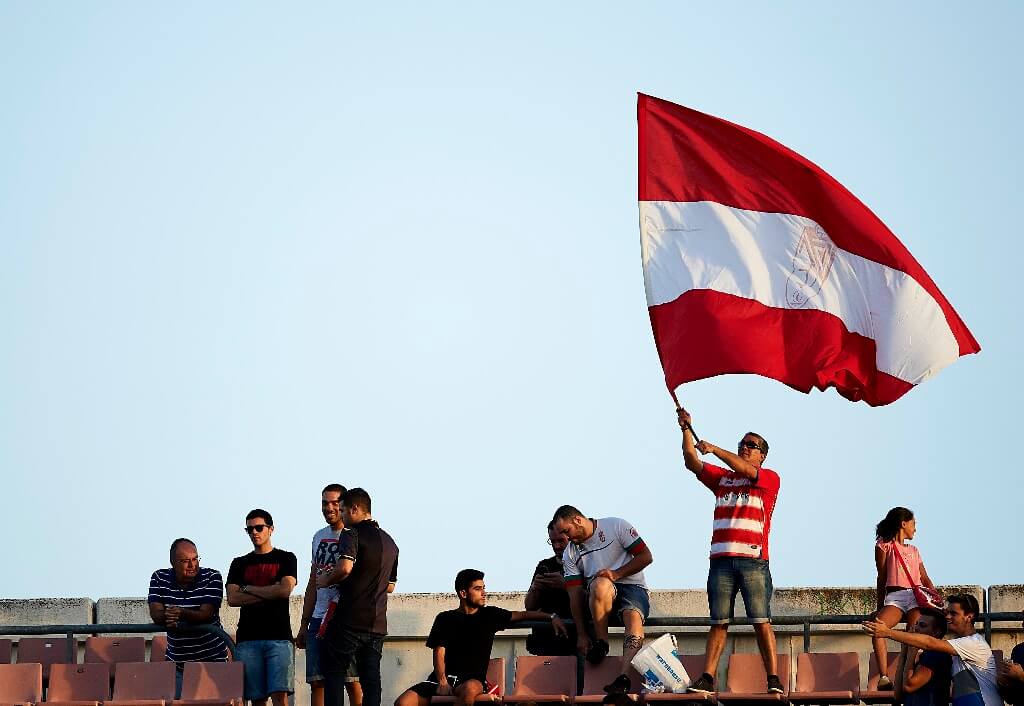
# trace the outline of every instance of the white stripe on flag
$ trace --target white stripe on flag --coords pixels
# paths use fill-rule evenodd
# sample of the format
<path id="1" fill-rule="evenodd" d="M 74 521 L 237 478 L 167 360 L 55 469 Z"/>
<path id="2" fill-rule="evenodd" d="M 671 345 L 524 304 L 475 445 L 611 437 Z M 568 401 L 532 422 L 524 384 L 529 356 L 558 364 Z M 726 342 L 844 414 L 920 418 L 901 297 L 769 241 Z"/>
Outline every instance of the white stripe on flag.
<path id="1" fill-rule="evenodd" d="M 713 522 L 713 530 L 731 529 L 740 530 L 747 530 L 760 533 L 763 529 L 763 521 L 752 519 L 730 518 L 718 519 Z"/>
<path id="2" fill-rule="evenodd" d="M 687 291 L 707 289 L 755 300 L 765 305 L 785 309 L 816 309 L 839 317 L 848 330 L 875 340 L 877 369 L 915 385 L 922 382 L 959 357 L 959 346 L 936 300 L 909 275 L 837 248 L 816 222 L 803 216 L 745 210 L 711 202 L 641 201 L 640 208 L 645 285 L 649 307 L 673 301 Z"/>

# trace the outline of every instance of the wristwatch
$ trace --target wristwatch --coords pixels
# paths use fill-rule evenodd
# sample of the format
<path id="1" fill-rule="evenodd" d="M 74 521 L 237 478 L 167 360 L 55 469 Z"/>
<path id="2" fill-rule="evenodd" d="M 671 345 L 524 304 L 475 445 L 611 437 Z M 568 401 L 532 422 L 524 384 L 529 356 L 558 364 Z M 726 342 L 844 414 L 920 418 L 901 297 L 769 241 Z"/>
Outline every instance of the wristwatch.
<path id="1" fill-rule="evenodd" d="M 244 584 L 240 586 L 240 592 L 243 593 L 248 593 L 247 587 L 248 586 Z"/>
<path id="2" fill-rule="evenodd" d="M 553 621 L 560 616 L 557 615 L 557 613 L 551 613 L 549 617 L 550 620 Z"/>

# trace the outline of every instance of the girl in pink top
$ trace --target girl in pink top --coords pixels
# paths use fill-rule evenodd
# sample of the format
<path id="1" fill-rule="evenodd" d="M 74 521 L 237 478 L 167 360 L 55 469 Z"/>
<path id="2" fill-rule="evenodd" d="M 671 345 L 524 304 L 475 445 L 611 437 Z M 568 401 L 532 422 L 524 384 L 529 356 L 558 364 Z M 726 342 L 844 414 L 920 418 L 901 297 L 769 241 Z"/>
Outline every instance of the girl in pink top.
<path id="1" fill-rule="evenodd" d="M 903 542 L 913 539 L 916 533 L 916 521 L 912 512 L 908 508 L 894 507 L 876 527 L 875 562 L 877 570 L 877 608 L 875 614 L 878 620 L 892 627 L 905 619 L 908 626 L 916 622 L 919 611 L 912 587 L 917 584 L 935 588 L 922 563 L 917 548 Z M 873 646 L 880 676 L 877 689 L 888 690 L 894 688 L 887 674 L 887 657 L 886 644 L 884 638 L 873 638 Z M 902 564 L 893 552 L 898 552 L 903 560 Z"/>

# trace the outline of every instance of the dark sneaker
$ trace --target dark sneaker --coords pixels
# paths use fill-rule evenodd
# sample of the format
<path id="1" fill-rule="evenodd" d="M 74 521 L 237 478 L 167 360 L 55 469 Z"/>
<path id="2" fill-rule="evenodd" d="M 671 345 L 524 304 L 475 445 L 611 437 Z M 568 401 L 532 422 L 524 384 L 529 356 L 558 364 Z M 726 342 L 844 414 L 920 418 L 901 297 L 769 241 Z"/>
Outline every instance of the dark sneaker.
<path id="1" fill-rule="evenodd" d="M 894 691 L 894 686 L 888 676 L 883 675 L 879 679 L 877 685 L 877 691 Z"/>
<path id="2" fill-rule="evenodd" d="M 703 693 L 709 694 L 715 692 L 714 682 L 714 678 L 705 672 L 694 682 L 688 687 L 688 692 Z"/>
<path id="3" fill-rule="evenodd" d="M 780 694 L 784 693 L 784 690 L 778 675 L 768 675 L 767 680 L 767 693 L 776 693 Z"/>
<path id="4" fill-rule="evenodd" d="M 586 655 L 587 661 L 593 664 L 597 664 L 601 663 L 609 651 L 609 643 L 604 640 L 598 639 L 593 641 Z"/>
<path id="5" fill-rule="evenodd" d="M 603 687 L 603 690 L 610 695 L 619 694 L 626 694 L 629 690 L 631 685 L 630 678 L 625 674 L 621 674 L 611 683 Z"/>

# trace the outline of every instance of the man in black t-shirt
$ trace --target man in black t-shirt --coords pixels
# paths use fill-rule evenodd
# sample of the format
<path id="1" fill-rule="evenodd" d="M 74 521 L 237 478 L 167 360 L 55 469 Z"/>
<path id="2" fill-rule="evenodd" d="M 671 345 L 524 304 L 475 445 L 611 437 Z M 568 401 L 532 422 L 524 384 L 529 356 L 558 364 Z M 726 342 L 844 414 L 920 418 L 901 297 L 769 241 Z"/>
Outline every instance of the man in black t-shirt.
<path id="1" fill-rule="evenodd" d="M 903 645 L 896 677 L 896 698 L 898 703 L 901 698 L 904 706 L 948 706 L 950 698 L 952 659 L 950 655 L 930 650 L 921 650 L 907 645 Z M 915 632 L 942 639 L 947 632 L 947 622 L 944 614 L 932 609 L 922 609 L 915 624 L 908 626 L 908 632 Z"/>
<path id="2" fill-rule="evenodd" d="M 541 611 L 546 614 L 556 614 L 567 617 L 571 616 L 570 598 L 565 585 L 562 554 L 568 543 L 568 537 L 555 531 L 553 520 L 547 525 L 548 541 L 554 555 L 542 560 L 537 564 L 525 600 L 525 609 Z M 568 637 L 560 637 L 547 628 L 533 628 L 525 643 L 530 654 L 548 656 L 574 656 L 577 652 L 577 638 L 574 626 L 567 626 Z"/>
<path id="3" fill-rule="evenodd" d="M 558 615 L 532 611 L 511 611 L 486 605 L 486 592 L 483 573 L 474 569 L 463 569 L 456 575 L 455 588 L 460 600 L 459 608 L 440 613 L 436 617 L 426 643 L 433 651 L 434 671 L 422 682 L 403 692 L 395 702 L 396 706 L 427 706 L 434 695 L 454 695 L 458 706 L 473 704 L 477 697 L 491 689 L 485 678 L 495 633 L 523 620 L 550 620 L 556 633 L 565 637 L 565 627 Z"/>
<path id="4" fill-rule="evenodd" d="M 324 706 L 343 706 L 345 680 L 350 665 L 354 660 L 363 690 L 363 706 L 381 706 L 381 679 L 380 666 L 384 638 L 387 633 L 387 597 L 394 589 L 397 581 L 398 547 L 392 538 L 371 517 L 371 497 L 361 488 L 352 488 L 343 493 L 341 500 L 342 519 L 346 528 L 339 538 L 338 560 L 331 571 L 320 575 L 315 582 L 319 589 L 337 584 L 338 598 L 329 609 L 322 622 L 321 667 L 324 678 Z"/>
<path id="5" fill-rule="evenodd" d="M 269 696 L 275 706 L 288 706 L 288 695 L 294 693 L 294 655 L 289 609 L 289 598 L 297 583 L 297 558 L 293 553 L 274 548 L 271 541 L 274 528 L 271 513 L 261 509 L 253 509 L 246 517 L 246 531 L 253 545 L 253 552 L 232 560 L 226 582 L 227 603 L 231 606 L 241 607 L 236 640 L 235 659 L 244 664 L 244 697 L 256 706 L 264 706 Z"/>

